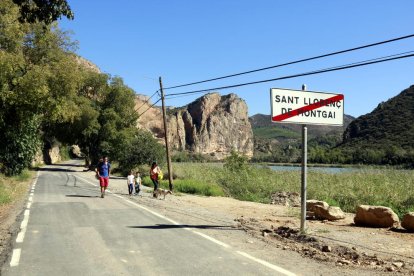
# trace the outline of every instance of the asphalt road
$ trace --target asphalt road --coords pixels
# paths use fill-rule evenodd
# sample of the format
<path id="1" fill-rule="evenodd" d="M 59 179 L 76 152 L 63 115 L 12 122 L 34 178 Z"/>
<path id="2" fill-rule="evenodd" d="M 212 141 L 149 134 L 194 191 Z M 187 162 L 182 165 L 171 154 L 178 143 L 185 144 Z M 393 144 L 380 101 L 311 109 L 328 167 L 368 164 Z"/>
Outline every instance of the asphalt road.
<path id="1" fill-rule="evenodd" d="M 15 240 L 9 261 L 1 268 L 1 275 L 9 276 L 14 275 L 130 275 L 295 275 L 278 265 L 267 262 L 253 256 L 249 252 L 239 251 L 193 228 L 189 228 L 129 199 L 125 196 L 110 193 L 102 200 L 96 182 L 81 177 L 76 171 L 71 171 L 71 166 L 47 166 L 40 171 L 32 187 L 22 219 L 21 230 Z"/>

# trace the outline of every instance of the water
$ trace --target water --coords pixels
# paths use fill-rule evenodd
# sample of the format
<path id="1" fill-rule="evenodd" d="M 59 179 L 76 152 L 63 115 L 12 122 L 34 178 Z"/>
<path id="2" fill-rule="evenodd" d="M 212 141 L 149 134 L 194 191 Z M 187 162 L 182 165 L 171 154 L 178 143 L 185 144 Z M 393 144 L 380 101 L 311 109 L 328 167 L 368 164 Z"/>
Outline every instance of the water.
<path id="1" fill-rule="evenodd" d="M 334 174 L 352 172 L 358 170 L 357 168 L 352 168 L 334 167 L 308 167 L 308 172 L 310 171 L 328 173 L 332 173 Z M 272 170 L 277 171 L 299 171 L 303 168 L 300 166 L 279 166 L 275 165 L 277 166 L 269 166 Z"/>

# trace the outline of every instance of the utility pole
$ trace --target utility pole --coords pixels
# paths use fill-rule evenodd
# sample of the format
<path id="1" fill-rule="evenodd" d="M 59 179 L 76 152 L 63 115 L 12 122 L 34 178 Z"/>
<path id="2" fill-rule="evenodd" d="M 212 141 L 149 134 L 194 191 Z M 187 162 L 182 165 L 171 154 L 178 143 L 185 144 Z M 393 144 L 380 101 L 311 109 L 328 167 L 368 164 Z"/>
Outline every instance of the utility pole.
<path id="1" fill-rule="evenodd" d="M 169 188 L 171 192 L 173 189 L 172 172 L 171 161 L 169 152 L 168 133 L 166 117 L 165 100 L 162 83 L 162 80 L 160 76 L 159 79 L 160 88 L 162 104 L 163 120 L 165 136 L 166 155 L 167 159 L 168 168 Z"/>
<path id="2" fill-rule="evenodd" d="M 307 178 L 307 127 L 305 123 L 303 126 L 302 124 L 302 161 L 301 182 L 301 215 L 300 232 L 305 235 L 306 229 L 306 200 Z M 306 92 L 306 86 L 304 83 L 302 86 L 302 91 Z"/>

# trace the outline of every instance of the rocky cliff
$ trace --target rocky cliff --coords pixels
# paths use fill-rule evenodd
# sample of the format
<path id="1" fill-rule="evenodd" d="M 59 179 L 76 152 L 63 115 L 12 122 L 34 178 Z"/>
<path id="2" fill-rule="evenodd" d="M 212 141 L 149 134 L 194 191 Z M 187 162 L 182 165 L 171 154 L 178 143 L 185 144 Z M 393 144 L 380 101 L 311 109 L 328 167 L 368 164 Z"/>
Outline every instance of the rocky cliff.
<path id="1" fill-rule="evenodd" d="M 250 157 L 253 155 L 253 135 L 250 123 L 248 119 L 247 105 L 244 101 L 234 94 L 230 94 L 225 96 L 221 96 L 217 93 L 212 93 L 204 96 L 184 107 L 169 109 L 167 118 L 170 144 L 173 150 L 181 151 L 185 150 L 190 152 L 208 155 L 216 159 L 222 159 L 229 155 L 232 150 L 234 150 Z M 157 137 L 163 137 L 162 117 L 160 109 L 153 108 L 138 119 L 138 126 L 150 130 Z M 137 100 L 137 107 L 142 105 L 140 113 L 150 107 L 149 103 L 145 104 L 142 99 Z"/>

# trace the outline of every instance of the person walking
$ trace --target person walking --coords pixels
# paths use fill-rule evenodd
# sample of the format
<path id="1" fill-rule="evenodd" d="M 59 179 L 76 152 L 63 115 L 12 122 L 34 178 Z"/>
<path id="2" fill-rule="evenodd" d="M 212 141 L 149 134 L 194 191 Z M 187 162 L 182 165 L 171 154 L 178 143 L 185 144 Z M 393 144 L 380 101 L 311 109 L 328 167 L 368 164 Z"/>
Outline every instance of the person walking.
<path id="1" fill-rule="evenodd" d="M 135 177 L 132 170 L 131 172 L 130 170 L 129 176 L 128 174 L 127 179 L 128 191 L 129 195 L 132 195 L 133 191 L 133 187 L 135 182 Z"/>
<path id="2" fill-rule="evenodd" d="M 158 188 L 159 184 L 158 175 L 160 172 L 161 171 L 155 160 L 152 164 L 150 171 L 150 177 L 154 185 L 154 188 L 153 197 L 156 197 L 156 193 L 155 192 Z"/>
<path id="3" fill-rule="evenodd" d="M 135 178 L 135 195 L 138 195 L 141 189 L 141 184 L 142 180 L 141 179 L 140 174 L 141 173 L 137 172 Z"/>
<path id="4" fill-rule="evenodd" d="M 105 192 L 109 184 L 109 178 L 111 165 L 108 161 L 108 157 L 103 157 L 105 158 L 101 159 L 97 166 L 96 171 L 96 175 L 99 180 L 101 191 L 101 198 L 104 198 L 105 194 Z"/>

